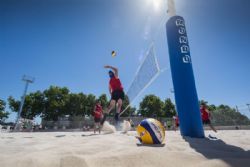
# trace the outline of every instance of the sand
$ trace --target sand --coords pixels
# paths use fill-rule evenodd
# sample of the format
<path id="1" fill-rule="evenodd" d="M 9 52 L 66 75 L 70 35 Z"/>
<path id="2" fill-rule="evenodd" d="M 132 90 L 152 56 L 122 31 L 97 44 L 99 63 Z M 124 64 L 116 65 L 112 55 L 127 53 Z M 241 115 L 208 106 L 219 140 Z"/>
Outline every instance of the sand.
<path id="1" fill-rule="evenodd" d="M 166 132 L 166 142 L 165 146 L 151 146 L 137 145 L 138 141 L 135 138 L 135 132 L 129 132 L 125 134 L 117 132 L 111 134 L 93 135 L 93 132 L 70 132 L 12 133 L 0 133 L 0 167 L 88 167 L 154 167 L 230 167 L 250 167 L 250 131 L 245 130 L 232 131 L 220 131 L 216 136 L 219 140 L 187 138 L 182 138 L 179 132 L 169 131 Z M 213 133 L 207 130 L 206 135 Z"/>

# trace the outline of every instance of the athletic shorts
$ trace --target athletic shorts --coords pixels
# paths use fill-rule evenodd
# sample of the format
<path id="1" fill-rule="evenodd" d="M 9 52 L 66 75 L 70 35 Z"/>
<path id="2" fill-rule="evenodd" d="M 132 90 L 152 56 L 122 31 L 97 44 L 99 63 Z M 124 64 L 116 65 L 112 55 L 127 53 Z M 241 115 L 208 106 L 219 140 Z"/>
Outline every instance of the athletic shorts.
<path id="1" fill-rule="evenodd" d="M 210 119 L 206 119 L 208 120 L 202 120 L 203 124 L 211 124 L 211 123 Z"/>
<path id="2" fill-rule="evenodd" d="M 119 99 L 124 100 L 125 95 L 124 94 L 123 90 L 116 90 L 112 92 L 111 99 L 112 100 L 118 101 Z"/>
<path id="3" fill-rule="evenodd" d="M 99 123 L 101 120 L 101 118 L 94 118 L 94 122 L 97 123 Z"/>
<path id="4" fill-rule="evenodd" d="M 176 123 L 175 126 L 178 127 L 179 127 L 179 123 Z"/>

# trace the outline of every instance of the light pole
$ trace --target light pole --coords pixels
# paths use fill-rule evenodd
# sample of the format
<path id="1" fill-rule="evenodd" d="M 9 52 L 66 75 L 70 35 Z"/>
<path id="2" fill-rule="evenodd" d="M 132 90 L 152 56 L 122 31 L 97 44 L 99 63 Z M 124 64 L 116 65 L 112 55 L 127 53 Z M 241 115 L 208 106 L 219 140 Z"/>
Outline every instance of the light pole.
<path id="1" fill-rule="evenodd" d="M 250 104 L 249 103 L 246 104 L 248 107 L 250 113 Z"/>
<path id="2" fill-rule="evenodd" d="M 18 123 L 21 116 L 22 111 L 25 100 L 25 98 L 28 88 L 29 83 L 33 83 L 34 81 L 34 77 L 31 77 L 24 75 L 22 79 L 25 83 L 26 81 L 23 95 L 21 98 L 21 104 L 20 104 L 18 112 L 15 126 L 15 130 L 19 129 L 18 128 Z"/>
<path id="3" fill-rule="evenodd" d="M 174 88 L 171 88 L 170 90 L 171 96 L 173 99 L 174 104 L 175 102 L 175 94 L 174 96 L 175 91 L 174 93 Z M 173 96 L 172 97 L 172 95 L 173 95 Z"/>
<path id="4" fill-rule="evenodd" d="M 236 104 L 236 111 L 239 112 L 238 106 Z"/>

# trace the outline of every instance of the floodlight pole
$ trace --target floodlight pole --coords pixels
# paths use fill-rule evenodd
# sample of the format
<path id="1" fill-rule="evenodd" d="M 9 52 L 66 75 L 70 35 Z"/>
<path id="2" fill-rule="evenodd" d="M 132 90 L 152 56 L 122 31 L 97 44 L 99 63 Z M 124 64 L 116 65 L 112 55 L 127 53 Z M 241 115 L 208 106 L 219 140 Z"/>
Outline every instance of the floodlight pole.
<path id="1" fill-rule="evenodd" d="M 21 103 L 19 107 L 18 113 L 15 126 L 15 130 L 17 130 L 18 126 L 17 127 L 20 118 L 21 116 L 22 111 L 25 100 L 26 95 L 28 88 L 29 83 L 33 83 L 34 81 L 34 79 L 30 79 L 25 76 L 23 76 L 22 80 L 26 82 L 25 85 L 25 87 L 23 95 L 21 98 Z"/>
<path id="2" fill-rule="evenodd" d="M 236 111 L 239 112 L 238 106 L 236 104 Z"/>
<path id="3" fill-rule="evenodd" d="M 250 113 L 250 104 L 249 103 L 245 105 L 249 106 L 248 107 Z"/>

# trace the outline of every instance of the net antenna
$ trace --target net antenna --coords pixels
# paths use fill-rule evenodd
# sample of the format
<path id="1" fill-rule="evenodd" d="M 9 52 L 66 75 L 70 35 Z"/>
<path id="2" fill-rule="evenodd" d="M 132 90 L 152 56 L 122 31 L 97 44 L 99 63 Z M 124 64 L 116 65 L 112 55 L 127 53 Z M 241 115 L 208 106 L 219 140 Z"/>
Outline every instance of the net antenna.
<path id="1" fill-rule="evenodd" d="M 129 100 L 129 105 L 118 115 L 120 116 L 126 111 L 135 100 L 135 99 L 143 93 L 153 82 L 159 75 L 161 72 L 156 56 L 154 46 L 154 44 L 152 43 L 149 49 L 146 53 L 142 62 L 138 68 L 138 69 L 132 82 L 126 94 L 127 95 Z"/>

